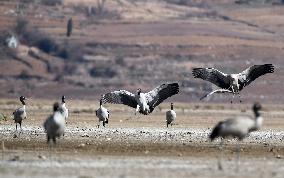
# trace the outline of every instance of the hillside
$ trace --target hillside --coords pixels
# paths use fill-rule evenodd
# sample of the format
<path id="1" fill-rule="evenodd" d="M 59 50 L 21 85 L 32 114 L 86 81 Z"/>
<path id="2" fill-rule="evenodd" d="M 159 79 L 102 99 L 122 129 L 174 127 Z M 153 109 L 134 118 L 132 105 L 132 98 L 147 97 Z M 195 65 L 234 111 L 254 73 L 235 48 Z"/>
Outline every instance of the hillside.
<path id="1" fill-rule="evenodd" d="M 257 100 L 269 103 L 282 103 L 284 99 L 281 91 L 283 87 L 284 75 L 283 67 L 284 45 L 284 6 L 276 1 L 268 1 L 264 3 L 257 1 L 238 1 L 228 0 L 216 1 L 194 0 L 190 1 L 160 0 L 151 1 L 141 0 L 106 0 L 104 4 L 97 1 L 85 0 L 80 1 L 70 0 L 53 0 L 48 2 L 61 2 L 57 4 L 49 4 L 44 1 L 26 0 L 19 3 L 15 0 L 9 1 L 2 0 L 0 4 L 0 28 L 3 42 L 10 32 L 20 39 L 20 46 L 16 49 L 9 49 L 2 44 L 0 48 L 1 56 L 0 97 L 9 98 L 24 95 L 33 98 L 58 98 L 63 93 L 73 99 L 96 99 L 103 93 L 116 89 L 126 89 L 134 91 L 138 88 L 150 89 L 157 85 L 167 81 L 179 81 L 181 85 L 181 94 L 173 99 L 187 102 L 191 101 L 198 102 L 200 97 L 211 90 L 213 86 L 207 82 L 195 79 L 191 75 L 191 67 L 213 67 L 228 71 L 238 72 L 253 64 L 272 63 L 276 66 L 275 73 L 256 80 L 254 84 L 246 88 L 242 93 L 245 102 Z M 71 37 L 66 37 L 67 20 L 72 17 L 73 28 Z M 213 96 L 210 101 L 229 101 L 230 97 L 222 96 Z"/>

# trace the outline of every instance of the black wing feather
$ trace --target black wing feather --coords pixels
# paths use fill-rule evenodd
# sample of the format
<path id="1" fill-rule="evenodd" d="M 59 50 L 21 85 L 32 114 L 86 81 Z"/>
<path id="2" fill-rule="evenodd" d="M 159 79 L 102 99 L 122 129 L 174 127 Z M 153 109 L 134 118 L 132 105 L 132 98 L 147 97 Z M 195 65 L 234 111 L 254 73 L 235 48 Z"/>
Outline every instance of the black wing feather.
<path id="1" fill-rule="evenodd" d="M 116 91 L 105 94 L 102 97 L 102 102 L 104 103 L 121 104 L 122 104 L 135 108 L 137 107 L 137 102 L 135 98 L 135 95 L 125 90 L 118 90 L 120 91 Z"/>
<path id="2" fill-rule="evenodd" d="M 274 66 L 271 64 L 266 64 L 262 65 L 255 65 L 248 68 L 241 73 L 239 75 L 240 82 L 238 83 L 243 87 L 249 85 L 250 83 L 259 77 L 268 73 L 273 73 L 274 71 Z"/>
<path id="3" fill-rule="evenodd" d="M 228 75 L 221 72 L 216 69 L 212 68 L 194 68 L 192 72 L 194 78 L 199 78 L 210 82 L 221 88 L 226 89 L 230 87 L 230 81 L 227 76 Z"/>
<path id="4" fill-rule="evenodd" d="M 179 93 L 179 84 L 177 83 L 170 83 L 168 84 L 163 84 L 157 87 L 151 91 L 147 93 L 145 93 L 146 95 L 147 102 L 149 106 L 150 112 L 152 112 L 156 106 L 157 106 L 162 102 L 168 98 L 174 95 Z"/>

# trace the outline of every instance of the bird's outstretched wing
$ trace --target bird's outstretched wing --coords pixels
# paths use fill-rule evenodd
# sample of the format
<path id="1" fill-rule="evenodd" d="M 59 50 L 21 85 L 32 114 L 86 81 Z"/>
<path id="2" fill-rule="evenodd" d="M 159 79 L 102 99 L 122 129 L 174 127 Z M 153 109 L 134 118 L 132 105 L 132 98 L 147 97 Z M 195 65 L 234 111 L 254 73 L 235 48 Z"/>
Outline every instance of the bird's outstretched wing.
<path id="1" fill-rule="evenodd" d="M 216 69 L 212 68 L 194 68 L 192 72 L 194 78 L 200 78 L 202 79 L 210 82 L 221 88 L 225 88 L 226 89 L 230 87 L 230 81 L 227 76 L 228 76 L 227 74 L 223 73 Z"/>
<path id="2" fill-rule="evenodd" d="M 134 94 L 128 91 L 124 90 L 117 90 L 119 91 L 115 91 L 102 95 L 102 99 L 103 103 L 121 104 L 122 104 L 135 108 L 137 107 L 137 102 Z"/>
<path id="3" fill-rule="evenodd" d="M 242 88 L 248 85 L 257 78 L 265 74 L 269 73 L 273 73 L 274 71 L 274 66 L 271 64 L 266 64 L 262 65 L 254 65 L 248 68 L 242 72 L 238 74 L 239 82 L 240 80 L 239 84 L 240 84 Z"/>
<path id="4" fill-rule="evenodd" d="M 177 83 L 166 83 L 168 84 L 163 84 L 157 87 L 151 91 L 147 93 L 145 93 L 145 98 L 146 96 L 147 103 L 149 106 L 150 112 L 152 112 L 156 106 L 157 106 L 162 102 L 169 97 L 174 96 L 172 95 L 178 94 L 179 90 L 179 84 Z"/>
<path id="5" fill-rule="evenodd" d="M 232 91 L 225 89 L 219 89 L 215 90 L 207 94 L 200 98 L 200 100 L 204 100 L 202 99 L 206 98 L 215 93 L 234 93 Z"/>

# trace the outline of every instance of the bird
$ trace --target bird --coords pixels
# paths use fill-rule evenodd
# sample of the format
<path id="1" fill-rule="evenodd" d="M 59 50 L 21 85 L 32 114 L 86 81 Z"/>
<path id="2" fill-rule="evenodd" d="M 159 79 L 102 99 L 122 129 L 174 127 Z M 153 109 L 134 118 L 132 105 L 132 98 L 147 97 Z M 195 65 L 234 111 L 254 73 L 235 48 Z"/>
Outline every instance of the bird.
<path id="1" fill-rule="evenodd" d="M 171 110 L 167 111 L 166 114 L 166 120 L 167 128 L 169 124 L 170 125 L 172 126 L 173 124 L 173 122 L 176 118 L 176 113 L 173 109 L 173 105 L 174 106 L 172 102 L 171 105 Z"/>
<path id="2" fill-rule="evenodd" d="M 222 147 L 223 141 L 224 138 L 233 137 L 237 138 L 239 140 L 237 144 L 237 163 L 239 159 L 239 151 L 240 153 L 239 142 L 241 141 L 251 133 L 251 132 L 259 130 L 261 128 L 263 121 L 263 117 L 261 117 L 261 115 L 259 111 L 263 108 L 262 107 L 260 103 L 256 102 L 253 106 L 252 109 L 254 113 L 254 117 L 245 116 L 241 116 L 234 118 L 230 118 L 224 121 L 219 122 L 213 129 L 209 136 L 209 140 L 213 141 L 217 138 L 219 137 L 223 138 L 221 140 L 220 147 Z M 219 168 L 223 169 L 222 168 L 221 163 L 219 161 Z"/>
<path id="3" fill-rule="evenodd" d="M 240 98 L 240 96 L 239 92 L 246 86 L 248 85 L 257 78 L 268 73 L 272 73 L 274 72 L 274 68 L 273 64 L 265 64 L 261 65 L 254 65 L 249 67 L 240 73 L 236 74 L 226 74 L 214 68 L 194 68 L 192 72 L 194 78 L 199 78 L 210 82 L 221 88 L 211 92 L 200 98 L 200 100 L 201 100 L 215 93 L 232 93 L 233 95 L 238 94 Z"/>
<path id="4" fill-rule="evenodd" d="M 53 114 L 48 117 L 44 123 L 43 126 L 46 133 L 47 138 L 47 142 L 48 144 L 50 143 L 50 139 L 52 139 L 53 143 L 56 144 L 56 138 L 61 136 L 64 134 L 65 130 L 65 120 L 61 106 L 57 101 L 53 106 Z"/>
<path id="5" fill-rule="evenodd" d="M 151 113 L 152 113 L 155 107 L 168 98 L 174 95 L 179 93 L 179 84 L 177 83 L 165 83 L 158 86 L 152 90 L 146 93 L 142 93 L 142 92 L 141 88 L 137 89 L 137 93 L 135 94 L 125 90 L 121 90 L 115 91 L 102 95 L 102 100 L 104 103 L 123 104 L 133 108 L 136 108 L 135 114 L 135 116 L 138 111 L 140 114 L 147 115 Z"/>
<path id="6" fill-rule="evenodd" d="M 23 106 L 17 109 L 12 113 L 13 115 L 13 119 L 16 124 L 16 132 L 17 130 L 17 124 L 21 125 L 20 126 L 20 128 L 22 131 L 22 127 L 21 127 L 23 119 L 26 119 L 27 117 L 26 108 L 26 104 L 25 102 L 26 98 L 24 96 L 20 96 L 20 100 Z"/>
<path id="7" fill-rule="evenodd" d="M 104 125 L 109 123 L 108 122 L 110 115 L 109 111 L 104 107 L 102 105 L 103 102 L 101 98 L 100 101 L 100 106 L 96 111 L 96 115 L 99 119 L 98 129 L 100 126 L 100 122 L 102 122 L 104 127 L 106 126 Z"/>
<path id="8" fill-rule="evenodd" d="M 66 98 L 63 94 L 62 99 L 61 108 L 63 112 L 63 115 L 65 119 L 65 120 L 67 124 L 67 120 L 69 115 L 68 107 L 67 109 L 65 101 Z"/>

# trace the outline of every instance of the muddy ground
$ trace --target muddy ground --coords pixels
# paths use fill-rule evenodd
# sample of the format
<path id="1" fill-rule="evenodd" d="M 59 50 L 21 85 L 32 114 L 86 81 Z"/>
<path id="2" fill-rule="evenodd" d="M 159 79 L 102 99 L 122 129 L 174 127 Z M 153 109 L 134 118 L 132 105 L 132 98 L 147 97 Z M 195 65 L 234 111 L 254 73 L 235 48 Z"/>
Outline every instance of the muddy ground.
<path id="1" fill-rule="evenodd" d="M 8 116 L 7 121 L 1 121 L 0 131 L 2 144 L 1 149 L 0 173 L 1 177 L 109 177 L 283 177 L 284 169 L 284 133 L 283 129 L 284 125 L 283 117 L 284 113 L 281 105 L 264 105 L 263 116 L 265 120 L 262 130 L 253 133 L 241 143 L 241 152 L 238 172 L 235 152 L 237 141 L 232 139 L 225 142 L 222 160 L 218 145 L 220 141 L 210 142 L 207 138 L 212 126 L 225 118 L 237 115 L 252 115 L 249 105 L 211 105 L 178 103 L 176 109 L 178 117 L 174 125 L 170 128 L 165 128 L 165 113 L 169 103 L 164 104 L 149 116 L 141 116 L 137 118 L 133 116 L 133 110 L 126 107 L 114 106 L 107 106 L 111 111 L 111 117 L 109 125 L 105 128 L 97 128 L 97 120 L 94 113 L 96 106 L 88 102 L 77 104 L 69 104 L 70 116 L 64 137 L 60 138 L 56 146 L 50 147 L 46 144 L 45 134 L 42 127 L 43 122 L 50 112 L 51 107 L 44 107 L 49 101 L 41 103 L 33 102 L 29 109 L 28 119 L 24 120 L 22 133 L 15 132 L 15 126 L 9 114 L 17 105 L 0 105 L 1 110 Z M 221 158 L 223 170 L 218 169 L 218 162 Z"/>

